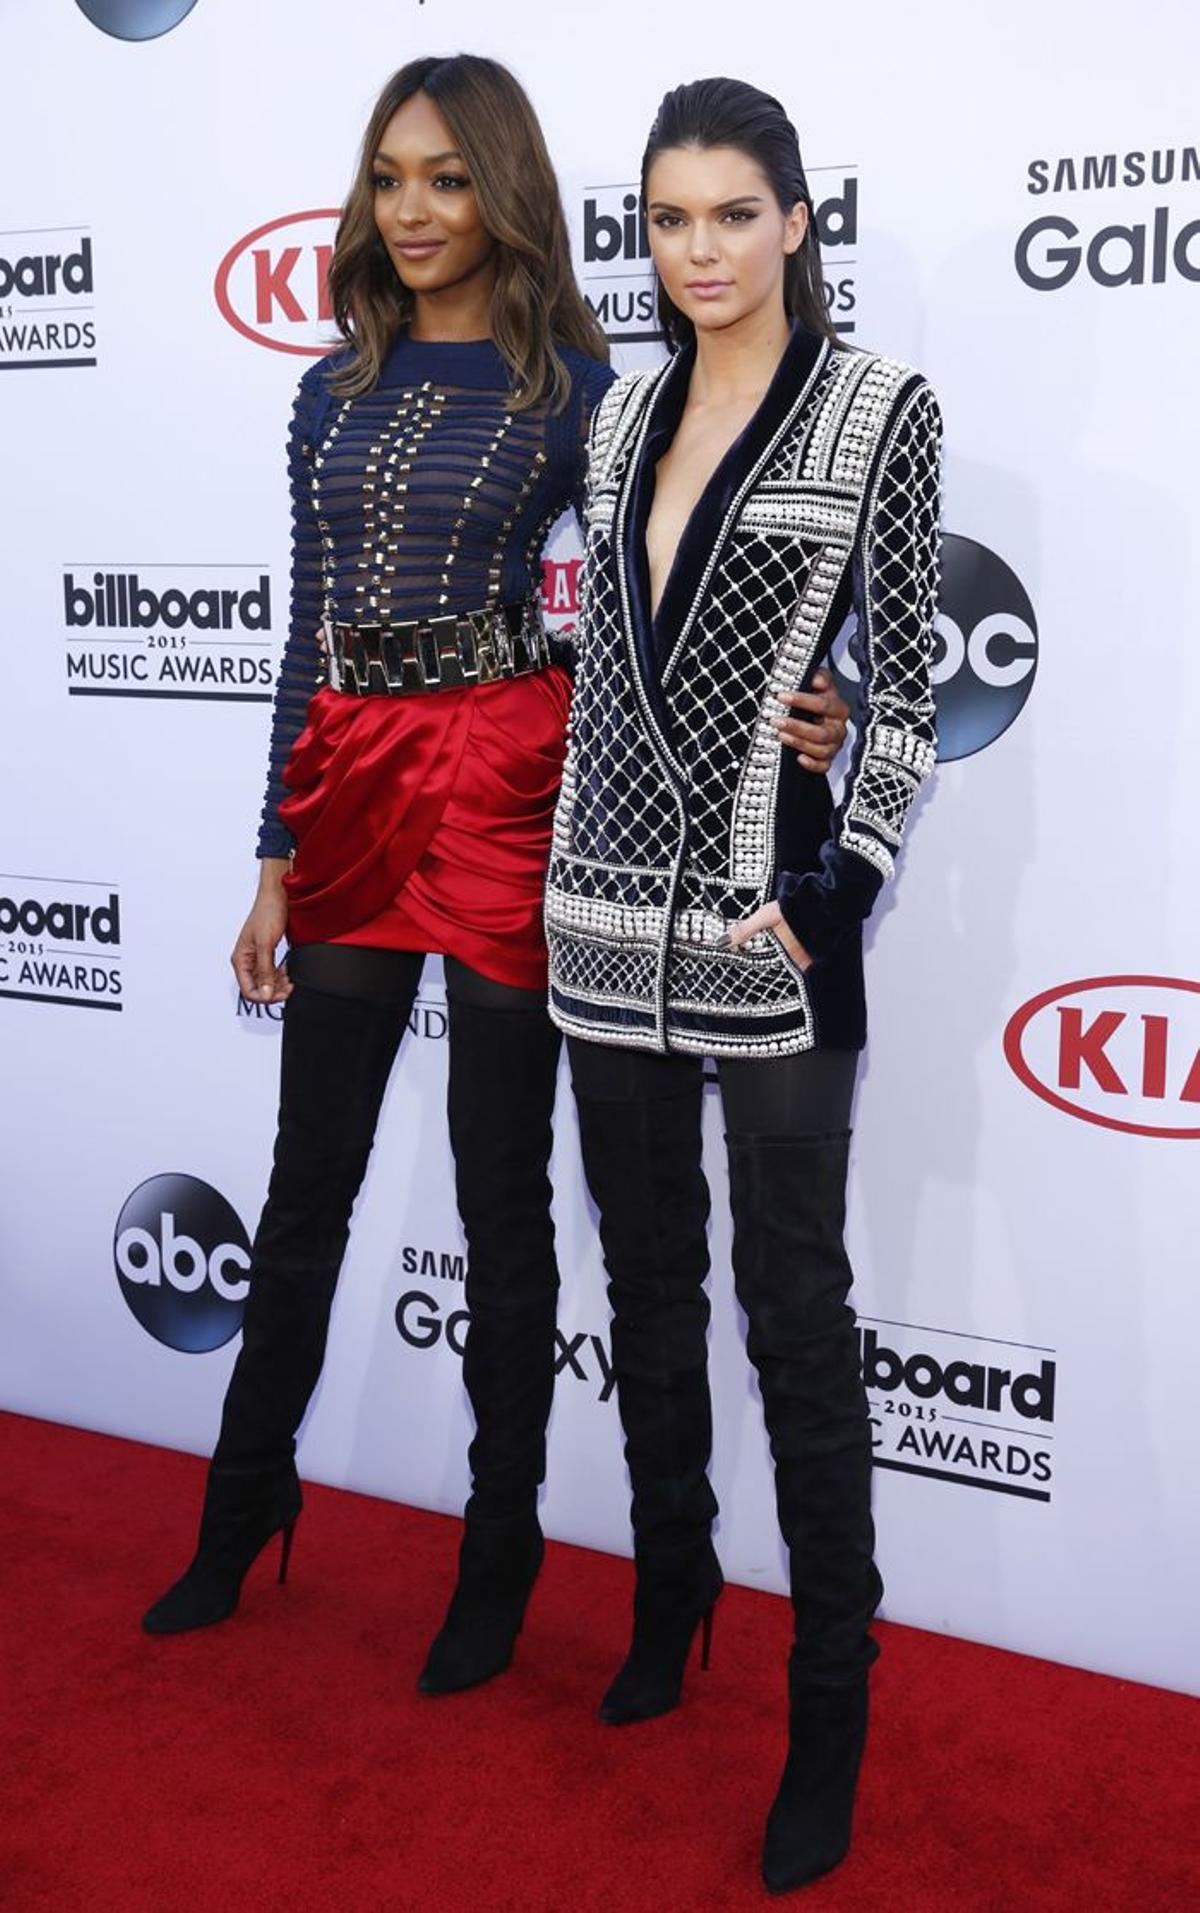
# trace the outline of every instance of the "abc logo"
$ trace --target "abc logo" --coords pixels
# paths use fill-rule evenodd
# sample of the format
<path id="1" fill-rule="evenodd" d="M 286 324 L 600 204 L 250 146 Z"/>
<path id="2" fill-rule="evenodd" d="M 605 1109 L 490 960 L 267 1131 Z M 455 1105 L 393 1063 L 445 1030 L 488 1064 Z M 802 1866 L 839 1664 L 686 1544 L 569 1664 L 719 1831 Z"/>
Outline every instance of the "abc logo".
<path id="1" fill-rule="evenodd" d="M 113 37 L 128 41 L 140 41 L 159 37 L 175 28 L 195 6 L 197 0 L 77 0 L 80 9 L 97 28 Z"/>
<path id="2" fill-rule="evenodd" d="M 249 1239 L 236 1212 L 220 1193 L 196 1177 L 166 1173 L 144 1181 L 128 1197 L 117 1220 L 114 1243 L 115 1266 L 123 1297 L 141 1326 L 167 1347 L 190 1353 L 210 1351 L 226 1344 L 240 1328 L 248 1289 Z"/>
<path id="3" fill-rule="evenodd" d="M 1023 585 L 1007 564 L 987 547 L 965 537 L 949 534 L 943 538 L 941 595 L 935 622 L 936 641 L 932 672 L 937 718 L 939 761 L 949 761 L 972 755 L 994 742 L 1016 719 L 1031 692 L 1037 665 L 1038 638 L 1033 608 Z M 835 647 L 834 664 L 842 693 L 852 705 L 857 697 L 858 668 L 843 643 Z"/>

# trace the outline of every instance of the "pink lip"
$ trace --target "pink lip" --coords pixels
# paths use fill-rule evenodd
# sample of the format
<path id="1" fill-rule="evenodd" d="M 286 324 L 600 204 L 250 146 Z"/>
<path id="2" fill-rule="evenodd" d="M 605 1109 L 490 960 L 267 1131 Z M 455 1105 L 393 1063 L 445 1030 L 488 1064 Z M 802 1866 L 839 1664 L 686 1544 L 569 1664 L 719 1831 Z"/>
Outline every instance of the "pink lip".
<path id="1" fill-rule="evenodd" d="M 686 289 L 694 295 L 704 298 L 710 298 L 718 295 L 731 288 L 732 282 L 720 281 L 702 281 L 698 282 L 687 282 Z"/>
<path id="2" fill-rule="evenodd" d="M 445 242 L 439 241 L 430 241 L 426 242 L 395 242 L 395 250 L 406 258 L 423 258 L 441 249 Z"/>

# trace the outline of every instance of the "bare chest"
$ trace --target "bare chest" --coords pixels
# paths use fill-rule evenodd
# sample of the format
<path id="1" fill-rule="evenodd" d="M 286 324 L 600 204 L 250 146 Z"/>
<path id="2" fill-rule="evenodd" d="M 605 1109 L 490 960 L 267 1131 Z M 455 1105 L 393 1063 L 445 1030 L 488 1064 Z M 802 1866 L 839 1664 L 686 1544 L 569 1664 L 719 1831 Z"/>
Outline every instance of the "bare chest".
<path id="1" fill-rule="evenodd" d="M 646 527 L 646 542 L 652 614 L 656 613 L 681 540 L 720 463 L 755 412 L 757 400 L 738 407 L 685 412 L 670 446 L 657 464 L 654 496 Z"/>

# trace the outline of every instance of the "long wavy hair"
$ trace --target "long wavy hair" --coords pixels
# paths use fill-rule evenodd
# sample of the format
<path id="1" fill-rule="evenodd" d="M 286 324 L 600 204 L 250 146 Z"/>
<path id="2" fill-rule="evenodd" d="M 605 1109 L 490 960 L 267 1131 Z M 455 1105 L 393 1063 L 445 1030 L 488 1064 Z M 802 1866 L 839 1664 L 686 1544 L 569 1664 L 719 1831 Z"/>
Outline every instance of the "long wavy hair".
<path id="1" fill-rule="evenodd" d="M 782 213 L 789 214 L 798 201 L 808 207 L 808 227 L 799 249 L 785 260 L 783 294 L 786 313 L 812 332 L 837 344 L 841 343 L 829 318 L 814 208 L 805 175 L 796 130 L 778 100 L 746 82 L 717 77 L 681 85 L 664 96 L 650 130 L 641 168 L 641 198 L 645 208 L 648 174 L 655 158 L 666 149 L 680 147 L 703 149 L 725 146 L 737 149 L 756 162 L 768 178 Z M 694 325 L 671 301 L 660 278 L 657 284 L 657 306 L 661 327 L 672 352 L 694 339 Z"/>
<path id="2" fill-rule="evenodd" d="M 339 223 L 328 277 L 334 320 L 352 350 L 332 383 L 341 396 L 354 396 L 373 387 L 396 335 L 412 316 L 415 299 L 398 277 L 375 223 L 374 157 L 391 117 L 410 97 L 422 91 L 437 105 L 469 170 L 484 224 L 496 243 L 496 275 L 491 305 L 491 335 L 513 374 L 513 409 L 526 409 L 548 398 L 554 411 L 566 405 L 571 382 L 556 345 L 562 342 L 604 362 L 610 356 L 605 335 L 576 285 L 560 191 L 536 114 L 522 86 L 504 66 L 485 57 L 459 55 L 414 59 L 387 81 L 371 114 L 362 143 L 356 174 Z"/>

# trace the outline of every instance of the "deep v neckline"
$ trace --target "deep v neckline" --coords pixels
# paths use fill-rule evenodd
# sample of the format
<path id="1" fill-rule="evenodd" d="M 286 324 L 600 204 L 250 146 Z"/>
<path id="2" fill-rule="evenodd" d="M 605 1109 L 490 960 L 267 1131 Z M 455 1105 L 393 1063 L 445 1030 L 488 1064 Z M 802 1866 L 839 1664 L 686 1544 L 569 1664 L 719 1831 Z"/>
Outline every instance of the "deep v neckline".
<path id="1" fill-rule="evenodd" d="M 751 474 L 799 392 L 804 388 L 826 345 L 823 340 L 796 323 L 761 401 L 711 471 L 683 526 L 655 608 L 651 612 L 649 564 L 645 535 L 656 487 L 658 464 L 674 441 L 685 408 L 696 357 L 694 341 L 682 349 L 668 366 L 651 401 L 650 417 L 634 470 L 626 526 L 625 559 L 634 615 L 644 660 L 663 669 L 672 655 L 725 525 L 728 512 L 743 479 Z"/>
<path id="2" fill-rule="evenodd" d="M 645 535 L 659 460 L 673 441 L 686 401 L 695 355 L 694 345 L 685 346 L 663 370 L 651 395 L 635 453 L 625 471 L 618 510 L 619 551 L 613 556 L 626 585 L 629 633 L 644 689 L 664 726 L 668 723 L 662 685 L 724 540 L 741 487 L 751 477 L 814 374 L 827 348 L 826 342 L 797 324 L 761 403 L 711 473 L 682 530 L 653 618 L 650 609 L 649 568 Z"/>
<path id="3" fill-rule="evenodd" d="M 659 622 L 664 605 L 668 601 L 690 533 L 700 513 L 705 509 L 714 487 L 723 484 L 728 466 L 735 461 L 745 438 L 766 400 L 770 385 L 709 474 L 682 524 L 656 606 L 652 601 L 652 583 L 648 545 L 648 532 L 658 488 L 658 467 L 672 448 L 686 408 L 691 372 L 683 387 L 682 402 L 672 424 L 669 440 L 652 454 L 647 481 L 645 519 L 640 542 L 645 556 L 647 588 L 646 600 L 651 629 L 657 645 Z"/>

